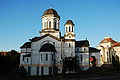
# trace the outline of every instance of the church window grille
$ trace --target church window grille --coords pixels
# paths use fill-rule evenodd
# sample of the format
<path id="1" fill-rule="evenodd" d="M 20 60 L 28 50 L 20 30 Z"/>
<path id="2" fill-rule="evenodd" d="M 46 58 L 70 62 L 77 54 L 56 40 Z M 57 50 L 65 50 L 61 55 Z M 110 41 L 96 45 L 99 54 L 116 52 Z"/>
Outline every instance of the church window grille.
<path id="1" fill-rule="evenodd" d="M 46 54 L 46 61 L 48 61 L 48 54 Z"/>

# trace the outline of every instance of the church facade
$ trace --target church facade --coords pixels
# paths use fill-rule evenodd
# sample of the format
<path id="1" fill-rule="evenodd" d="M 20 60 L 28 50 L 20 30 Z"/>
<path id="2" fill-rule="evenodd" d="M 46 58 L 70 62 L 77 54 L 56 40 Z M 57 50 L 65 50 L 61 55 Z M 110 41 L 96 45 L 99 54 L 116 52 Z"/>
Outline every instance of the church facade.
<path id="1" fill-rule="evenodd" d="M 62 61 L 65 57 L 73 57 L 77 56 L 79 61 L 79 65 L 82 67 L 82 70 L 86 70 L 90 68 L 92 64 L 90 58 L 95 57 L 96 61 L 96 66 L 100 67 L 100 52 L 98 49 L 91 47 L 89 47 L 90 45 L 88 40 L 82 40 L 78 41 L 74 38 L 76 37 L 74 30 L 75 25 L 72 20 L 67 20 L 64 26 L 65 26 L 65 31 L 64 36 L 61 36 L 60 27 L 60 17 L 57 12 L 56 10 L 51 8 L 45 11 L 42 17 L 42 30 L 38 33 L 40 33 L 40 36 L 30 39 L 30 41 L 25 43 L 20 47 L 21 51 L 20 61 L 20 65 L 23 65 L 26 69 L 29 75 L 33 76 L 34 75 L 51 75 L 55 73 L 55 72 L 59 74 L 60 73 L 62 73 L 63 64 Z M 54 67 L 56 68 L 54 71 Z"/>

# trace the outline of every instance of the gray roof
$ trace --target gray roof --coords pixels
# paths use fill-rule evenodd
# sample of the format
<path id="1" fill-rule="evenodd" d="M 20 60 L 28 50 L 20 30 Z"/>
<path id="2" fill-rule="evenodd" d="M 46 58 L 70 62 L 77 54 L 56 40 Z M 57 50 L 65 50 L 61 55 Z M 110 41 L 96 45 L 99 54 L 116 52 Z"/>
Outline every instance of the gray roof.
<path id="1" fill-rule="evenodd" d="M 87 40 L 83 40 L 79 41 L 75 41 L 75 47 L 89 47 L 90 45 L 89 46 L 89 41 Z"/>
<path id="2" fill-rule="evenodd" d="M 101 51 L 97 49 L 92 47 L 89 47 L 89 51 L 90 53 L 95 52 L 99 52 Z"/>
<path id="3" fill-rule="evenodd" d="M 31 42 L 27 42 L 23 44 L 20 48 L 31 48 Z"/>

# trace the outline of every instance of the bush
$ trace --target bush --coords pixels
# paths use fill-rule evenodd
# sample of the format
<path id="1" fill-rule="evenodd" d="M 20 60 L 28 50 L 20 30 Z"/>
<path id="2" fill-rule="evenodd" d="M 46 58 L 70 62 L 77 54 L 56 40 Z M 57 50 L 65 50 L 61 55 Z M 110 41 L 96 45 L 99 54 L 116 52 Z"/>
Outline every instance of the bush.
<path id="1" fill-rule="evenodd" d="M 27 72 L 23 65 L 22 64 L 19 68 L 19 74 L 24 77 L 27 75 Z"/>

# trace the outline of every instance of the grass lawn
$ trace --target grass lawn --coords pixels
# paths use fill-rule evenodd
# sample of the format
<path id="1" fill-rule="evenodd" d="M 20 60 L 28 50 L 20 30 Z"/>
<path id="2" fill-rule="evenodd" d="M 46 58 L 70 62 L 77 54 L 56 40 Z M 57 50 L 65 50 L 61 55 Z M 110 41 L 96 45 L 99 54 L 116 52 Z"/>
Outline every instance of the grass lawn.
<path id="1" fill-rule="evenodd" d="M 107 70 L 103 71 L 101 70 L 99 71 L 82 71 L 78 73 L 65 74 L 61 74 L 48 76 L 36 76 L 26 77 L 22 77 L 18 74 L 1 74 L 0 76 L 0 80 L 56 80 L 71 79 L 77 79 L 84 78 L 89 77 L 87 78 L 92 77 L 96 77 L 107 76 L 111 76 L 112 74 L 112 76 L 120 74 L 120 70 Z"/>

